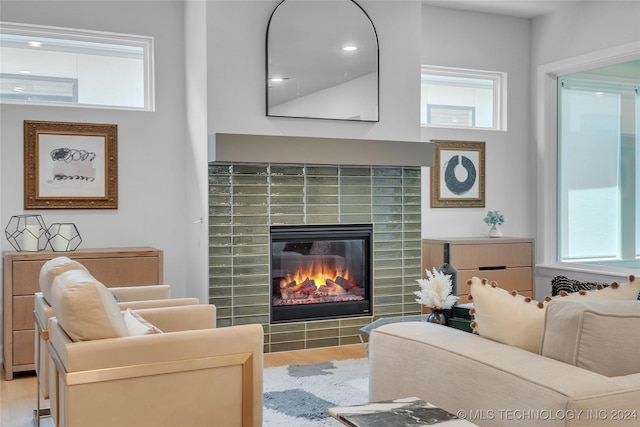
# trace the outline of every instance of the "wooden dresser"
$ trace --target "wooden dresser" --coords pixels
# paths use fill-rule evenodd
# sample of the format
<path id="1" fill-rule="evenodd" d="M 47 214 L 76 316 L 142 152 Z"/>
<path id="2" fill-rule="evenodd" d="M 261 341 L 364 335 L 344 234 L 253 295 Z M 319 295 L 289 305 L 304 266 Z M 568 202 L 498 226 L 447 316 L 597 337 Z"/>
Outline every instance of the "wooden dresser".
<path id="1" fill-rule="evenodd" d="M 490 238 L 481 238 L 422 239 L 422 274 L 425 278 L 425 269 L 439 268 L 443 263 L 448 263 L 458 271 L 458 295 L 460 304 L 468 302 L 469 289 L 466 283 L 468 279 L 475 276 L 497 282 L 500 287 L 509 290 L 515 290 L 522 295 L 534 298 L 535 263 L 534 240 L 529 238 L 520 238 L 508 237 Z"/>
<path id="2" fill-rule="evenodd" d="M 163 251 L 146 247 L 128 248 L 83 249 L 71 252 L 54 252 L 50 251 L 30 252 L 3 252 L 3 361 L 6 380 L 12 380 L 14 372 L 34 370 L 34 293 L 39 292 L 39 273 L 43 264 L 54 257 L 64 256 L 73 259 L 84 265 L 97 280 L 109 287 L 163 284 Z"/>

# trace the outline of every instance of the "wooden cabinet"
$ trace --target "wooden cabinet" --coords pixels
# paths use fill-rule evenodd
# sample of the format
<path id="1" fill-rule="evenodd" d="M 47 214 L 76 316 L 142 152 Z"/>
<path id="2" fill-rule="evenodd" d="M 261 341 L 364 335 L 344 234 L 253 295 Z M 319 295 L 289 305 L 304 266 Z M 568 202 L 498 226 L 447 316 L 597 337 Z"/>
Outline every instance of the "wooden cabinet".
<path id="1" fill-rule="evenodd" d="M 83 264 L 95 278 L 108 287 L 163 284 L 163 251 L 141 246 L 139 248 L 115 248 L 79 250 L 71 252 L 53 252 L 49 251 L 31 252 L 3 252 L 3 361 L 6 380 L 12 379 L 14 372 L 34 370 L 34 294 L 39 291 L 39 275 L 42 265 L 50 259 L 61 256 L 66 256 Z"/>
<path id="2" fill-rule="evenodd" d="M 535 277 L 534 264 L 534 240 L 526 238 L 499 237 L 501 238 L 463 238 L 441 239 L 422 239 L 422 262 L 423 278 L 425 274 L 425 269 L 439 268 L 443 263 L 448 263 L 458 271 L 458 289 L 459 303 L 467 303 L 469 291 L 466 281 L 475 276 L 497 282 L 500 287 L 509 290 L 516 290 L 519 294 L 534 298 L 534 281 Z"/>

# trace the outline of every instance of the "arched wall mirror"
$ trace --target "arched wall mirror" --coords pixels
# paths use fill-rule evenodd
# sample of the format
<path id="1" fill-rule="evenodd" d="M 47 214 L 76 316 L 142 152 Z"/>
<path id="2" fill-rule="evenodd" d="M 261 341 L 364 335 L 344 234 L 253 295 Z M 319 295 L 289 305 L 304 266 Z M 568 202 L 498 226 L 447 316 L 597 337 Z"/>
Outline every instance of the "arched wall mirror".
<path id="1" fill-rule="evenodd" d="M 294 117 L 362 121 L 379 121 L 378 39 L 374 26 L 366 12 L 353 0 L 324 1 L 318 0 L 283 0 L 273 11 L 267 28 L 266 49 L 267 116 Z"/>

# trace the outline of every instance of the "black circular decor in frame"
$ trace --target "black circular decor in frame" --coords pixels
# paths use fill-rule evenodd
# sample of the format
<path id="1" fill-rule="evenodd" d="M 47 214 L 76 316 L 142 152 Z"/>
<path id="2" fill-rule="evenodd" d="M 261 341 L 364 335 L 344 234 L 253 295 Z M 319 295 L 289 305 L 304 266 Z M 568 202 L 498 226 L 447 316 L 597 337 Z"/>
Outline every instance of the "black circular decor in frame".
<path id="1" fill-rule="evenodd" d="M 444 173 L 444 179 L 446 188 L 454 194 L 459 196 L 465 194 L 471 190 L 475 183 L 477 178 L 477 171 L 472 160 L 462 154 L 451 158 L 447 163 Z M 467 172 L 467 177 L 464 181 L 460 181 L 455 175 L 455 168 L 461 163 Z"/>

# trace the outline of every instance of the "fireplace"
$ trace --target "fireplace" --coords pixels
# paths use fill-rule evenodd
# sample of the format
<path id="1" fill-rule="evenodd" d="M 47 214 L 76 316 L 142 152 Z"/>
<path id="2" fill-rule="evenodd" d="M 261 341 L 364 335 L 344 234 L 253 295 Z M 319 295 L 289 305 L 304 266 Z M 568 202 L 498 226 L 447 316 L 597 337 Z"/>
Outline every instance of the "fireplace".
<path id="1" fill-rule="evenodd" d="M 270 226 L 271 244 L 271 323 L 289 322 L 371 315 L 372 259 L 373 224 L 339 224 L 327 225 Z"/>

